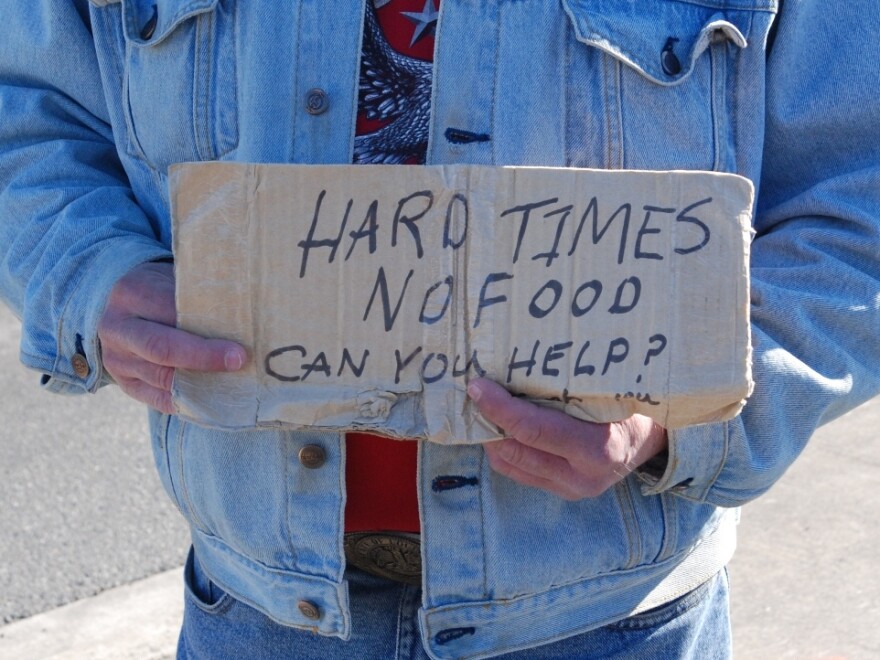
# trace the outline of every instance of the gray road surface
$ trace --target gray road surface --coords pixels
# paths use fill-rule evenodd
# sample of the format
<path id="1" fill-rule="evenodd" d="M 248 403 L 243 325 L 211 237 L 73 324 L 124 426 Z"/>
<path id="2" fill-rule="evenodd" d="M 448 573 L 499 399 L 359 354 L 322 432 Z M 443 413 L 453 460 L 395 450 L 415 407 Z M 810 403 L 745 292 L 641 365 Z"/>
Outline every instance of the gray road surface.
<path id="1" fill-rule="evenodd" d="M 880 397 L 817 431 L 802 456 L 767 494 L 743 508 L 739 534 L 739 547 L 730 567 L 735 647 L 746 660 L 875 660 L 880 658 L 880 446 Z"/>
<path id="2" fill-rule="evenodd" d="M 18 323 L 0 306 L 0 416 L 0 594 L 0 658 L 4 658 L 4 636 L 11 645 L 16 635 L 5 635 L 1 625 L 181 565 L 187 544 L 185 529 L 162 491 L 154 472 L 141 409 L 112 388 L 91 397 L 60 398 L 37 390 L 37 377 L 17 365 Z M 730 567 L 736 656 L 748 660 L 871 660 L 880 657 L 880 503 L 876 494 L 880 476 L 880 397 L 821 430 L 799 460 L 770 493 L 744 508 L 738 552 Z M 148 580 L 142 588 L 158 611 L 178 611 L 181 595 L 174 575 L 162 576 L 159 592 Z M 155 628 L 155 657 L 172 657 L 175 632 L 172 621 Z M 79 615 L 61 617 L 56 629 L 63 630 L 78 616 L 91 620 L 101 608 L 85 606 Z M 137 583 L 134 595 L 124 590 L 121 597 L 137 600 Z M 47 629 L 36 616 L 37 627 L 18 630 Z"/>
<path id="3" fill-rule="evenodd" d="M 0 504 L 0 624 L 12 621 L 181 564 L 185 555 L 187 533 L 175 509 L 164 494 L 152 464 L 144 409 L 124 397 L 117 388 L 106 388 L 94 396 L 55 396 L 38 388 L 39 375 L 25 370 L 18 361 L 19 322 L 0 302 Z"/>

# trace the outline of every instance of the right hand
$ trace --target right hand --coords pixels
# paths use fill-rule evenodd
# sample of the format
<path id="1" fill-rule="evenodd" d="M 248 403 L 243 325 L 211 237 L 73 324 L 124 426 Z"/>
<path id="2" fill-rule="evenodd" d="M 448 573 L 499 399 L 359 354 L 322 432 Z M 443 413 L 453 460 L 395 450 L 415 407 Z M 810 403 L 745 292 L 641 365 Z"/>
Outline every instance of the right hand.
<path id="1" fill-rule="evenodd" d="M 175 410 L 171 398 L 171 388 L 175 368 L 211 372 L 238 371 L 248 359 L 244 347 L 232 341 L 200 337 L 176 328 L 175 285 L 173 265 L 165 263 L 145 263 L 134 268 L 117 282 L 111 291 L 106 308 L 98 326 L 104 368 L 127 395 L 164 413 L 173 414 Z"/>

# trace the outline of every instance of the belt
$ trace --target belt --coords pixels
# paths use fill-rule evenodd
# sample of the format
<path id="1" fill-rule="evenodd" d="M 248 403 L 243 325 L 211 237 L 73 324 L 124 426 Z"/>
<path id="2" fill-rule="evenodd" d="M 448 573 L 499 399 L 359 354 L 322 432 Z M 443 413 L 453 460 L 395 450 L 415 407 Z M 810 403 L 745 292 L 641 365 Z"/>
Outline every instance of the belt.
<path id="1" fill-rule="evenodd" d="M 373 575 L 413 585 L 421 586 L 421 561 L 420 538 L 418 534 L 399 532 L 356 532 L 344 534 L 344 548 L 346 559 L 348 564 Z"/>

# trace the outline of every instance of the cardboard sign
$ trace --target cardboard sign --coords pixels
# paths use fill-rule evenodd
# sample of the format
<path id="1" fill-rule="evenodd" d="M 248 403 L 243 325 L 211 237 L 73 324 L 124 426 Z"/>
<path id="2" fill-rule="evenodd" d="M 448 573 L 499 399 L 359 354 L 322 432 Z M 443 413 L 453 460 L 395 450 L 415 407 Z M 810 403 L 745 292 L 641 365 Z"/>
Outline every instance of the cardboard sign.
<path id="1" fill-rule="evenodd" d="M 241 372 L 226 374 L 177 373 L 173 392 L 180 415 L 200 423 L 227 428 L 277 426 L 372 430 L 393 436 L 425 438 L 442 443 L 467 443 L 498 437 L 500 431 L 480 418 L 464 392 L 470 379 L 483 374 L 519 395 L 586 420 L 613 422 L 641 412 L 670 428 L 731 418 L 751 391 L 748 259 L 753 186 L 736 175 L 701 172 L 648 172 L 481 166 L 299 166 L 208 163 L 175 166 L 171 179 L 179 327 L 201 335 L 233 339 L 246 346 L 252 359 Z"/>

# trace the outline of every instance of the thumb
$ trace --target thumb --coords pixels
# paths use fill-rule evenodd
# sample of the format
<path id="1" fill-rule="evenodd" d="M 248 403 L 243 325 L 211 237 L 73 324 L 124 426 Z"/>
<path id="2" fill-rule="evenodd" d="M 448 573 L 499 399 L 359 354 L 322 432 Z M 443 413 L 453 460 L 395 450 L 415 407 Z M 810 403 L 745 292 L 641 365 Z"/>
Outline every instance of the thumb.
<path id="1" fill-rule="evenodd" d="M 537 407 L 528 401 L 512 396 L 504 387 L 486 378 L 478 378 L 470 382 L 467 389 L 468 395 L 486 419 L 507 432 L 522 426 L 523 421 L 534 415 Z"/>

